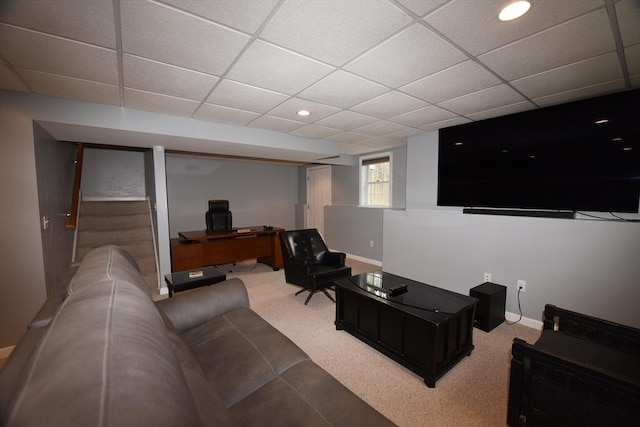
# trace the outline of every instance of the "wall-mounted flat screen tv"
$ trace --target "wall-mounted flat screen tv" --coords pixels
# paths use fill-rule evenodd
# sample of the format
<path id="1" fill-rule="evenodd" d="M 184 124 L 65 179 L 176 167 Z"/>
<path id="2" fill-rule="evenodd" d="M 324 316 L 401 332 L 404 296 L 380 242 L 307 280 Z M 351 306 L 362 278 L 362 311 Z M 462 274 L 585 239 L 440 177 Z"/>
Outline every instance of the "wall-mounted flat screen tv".
<path id="1" fill-rule="evenodd" d="M 637 213 L 640 199 L 640 89 L 604 96 L 441 129 L 439 135 L 438 205 L 467 207 L 524 209 Z"/>

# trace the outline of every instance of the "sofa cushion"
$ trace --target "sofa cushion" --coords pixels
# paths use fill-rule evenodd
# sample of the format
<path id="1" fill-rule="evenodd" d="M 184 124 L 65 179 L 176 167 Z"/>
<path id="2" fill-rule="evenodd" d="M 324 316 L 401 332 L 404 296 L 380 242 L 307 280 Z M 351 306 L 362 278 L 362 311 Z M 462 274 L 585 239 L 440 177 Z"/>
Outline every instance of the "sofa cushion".
<path id="1" fill-rule="evenodd" d="M 234 421 L 239 425 L 261 425 L 263 420 L 269 419 L 269 426 L 291 426 L 295 425 L 314 426 L 364 426 L 371 427 L 393 425 L 383 416 L 374 410 L 366 403 L 356 396 L 343 385 L 312 361 L 304 361 L 293 366 L 281 375 L 229 408 Z"/>
<path id="2" fill-rule="evenodd" d="M 211 386 L 215 388 L 227 407 L 253 392 L 295 364 L 310 359 L 305 353 L 285 336 L 248 308 L 238 308 L 184 333 L 182 337 L 193 350 Z"/>
<path id="3" fill-rule="evenodd" d="M 198 414 L 159 313 L 146 293 L 131 283 L 120 279 L 104 280 L 71 295 L 64 301 L 52 320 L 24 370 L 23 379 L 14 391 L 14 406 L 2 421 L 9 425 L 77 425 L 186 426 L 199 424 Z"/>
<path id="4" fill-rule="evenodd" d="M 191 395 L 199 416 L 202 426 L 219 426 L 223 427 L 232 425 L 229 414 L 219 396 L 213 388 L 208 383 L 203 371 L 191 349 L 186 344 L 179 336 L 169 318 L 161 310 L 159 312 L 163 319 L 167 331 L 167 335 L 172 345 Z"/>

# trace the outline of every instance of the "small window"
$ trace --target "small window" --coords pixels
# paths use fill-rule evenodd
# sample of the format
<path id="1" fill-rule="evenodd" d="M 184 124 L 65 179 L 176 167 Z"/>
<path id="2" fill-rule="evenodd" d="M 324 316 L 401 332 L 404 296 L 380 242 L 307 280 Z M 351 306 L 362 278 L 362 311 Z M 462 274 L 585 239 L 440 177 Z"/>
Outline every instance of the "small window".
<path id="1" fill-rule="evenodd" d="M 387 207 L 391 206 L 391 162 L 390 153 L 373 157 L 364 157 L 360 159 L 361 167 L 361 205 L 365 206 L 380 207 Z"/>

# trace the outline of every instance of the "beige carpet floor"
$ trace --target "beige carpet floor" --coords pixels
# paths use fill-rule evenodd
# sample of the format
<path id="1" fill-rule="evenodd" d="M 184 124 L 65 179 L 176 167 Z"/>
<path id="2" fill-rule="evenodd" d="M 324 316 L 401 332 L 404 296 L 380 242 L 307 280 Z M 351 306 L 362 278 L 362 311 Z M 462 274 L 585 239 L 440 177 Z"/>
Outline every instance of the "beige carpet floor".
<path id="1" fill-rule="evenodd" d="M 399 426 L 491 426 L 506 426 L 511 344 L 515 336 L 534 343 L 541 332 L 518 324 L 508 325 L 504 323 L 488 333 L 474 328 L 474 340 L 475 348 L 470 356 L 465 358 L 437 382 L 435 388 L 428 388 L 420 377 L 360 341 L 346 332 L 335 330 L 335 304 L 322 294 L 315 294 L 305 307 L 306 294 L 293 295 L 300 288 L 285 283 L 283 270 L 275 272 L 263 264 L 250 265 L 241 264 L 232 267 L 227 277 L 240 277 L 248 288 L 251 308 L 303 349 L 313 360 L 355 393 Z M 377 269 L 377 267 L 349 260 L 354 274 Z"/>

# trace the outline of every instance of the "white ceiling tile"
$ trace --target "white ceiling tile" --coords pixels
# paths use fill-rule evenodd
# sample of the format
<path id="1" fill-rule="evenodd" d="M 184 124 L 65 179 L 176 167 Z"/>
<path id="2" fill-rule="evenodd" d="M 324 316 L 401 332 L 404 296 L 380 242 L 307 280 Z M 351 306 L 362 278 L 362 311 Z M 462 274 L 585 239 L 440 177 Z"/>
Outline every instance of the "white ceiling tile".
<path id="1" fill-rule="evenodd" d="M 493 86 L 501 83 L 500 79 L 475 62 L 470 60 L 463 62 L 414 82 L 400 88 L 402 91 L 422 99 L 431 103 L 437 103 L 469 93 Z"/>
<path id="2" fill-rule="evenodd" d="M 623 79 L 619 79 L 610 82 L 606 82 L 561 93 L 557 93 L 532 100 L 541 107 L 543 107 L 565 103 L 587 98 L 608 94 L 626 89 L 626 86 Z"/>
<path id="3" fill-rule="evenodd" d="M 386 138 L 402 141 L 406 140 L 408 137 L 419 134 L 424 133 L 424 131 L 420 129 L 410 128 L 404 130 L 390 134 L 386 135 Z"/>
<path id="4" fill-rule="evenodd" d="M 0 88 L 2 89 L 15 91 L 22 92 L 30 92 L 29 88 L 25 84 L 6 64 L 0 63 Z"/>
<path id="5" fill-rule="evenodd" d="M 345 67 L 349 71 L 389 86 L 396 88 L 419 79 L 429 74 L 439 71 L 466 59 L 465 55 L 435 34 L 419 24 L 414 25 L 378 46 Z"/>
<path id="6" fill-rule="evenodd" d="M 26 1 L 3 1 L 1 8 L 0 21 L 71 39 L 114 49 L 116 48 L 113 8 L 112 2 L 100 0 L 30 0 Z"/>
<path id="7" fill-rule="evenodd" d="M 583 14 L 587 12 L 604 6 L 602 0 L 542 0 L 532 1 L 531 9 L 522 18 L 506 22 L 499 21 L 497 17 L 501 9 L 505 4 L 505 0 L 454 0 L 425 18 L 428 23 L 446 35 L 455 43 L 471 54 L 476 55 L 486 52 Z"/>
<path id="8" fill-rule="evenodd" d="M 476 113 L 468 114 L 467 117 L 475 121 L 482 120 L 495 117 L 507 115 L 529 110 L 534 109 L 535 105 L 528 101 L 524 101 L 509 105 L 503 106 L 492 109 L 487 110 Z"/>
<path id="9" fill-rule="evenodd" d="M 385 0 L 350 1 L 338 0 L 298 0 L 285 2 L 278 10 L 260 35 L 268 40 L 295 51 L 337 66 L 342 65 L 365 51 L 411 22 L 411 18 Z"/>
<path id="10" fill-rule="evenodd" d="M 640 44 L 624 49 L 628 70 L 630 75 L 640 74 Z"/>
<path id="11" fill-rule="evenodd" d="M 392 122 L 388 121 L 377 121 L 377 122 L 355 129 L 354 132 L 374 136 L 382 136 L 402 131 L 407 130 L 407 126 Z"/>
<path id="12" fill-rule="evenodd" d="M 632 88 L 640 88 L 640 74 L 636 75 L 634 75 L 630 77 L 631 84 Z"/>
<path id="13" fill-rule="evenodd" d="M 56 97 L 73 99 L 103 104 L 120 106 L 120 94 L 118 86 L 106 84 L 57 75 L 30 70 L 22 69 L 17 69 L 17 71 L 32 90 L 39 94 Z"/>
<path id="14" fill-rule="evenodd" d="M 115 51 L 82 43 L 43 34 L 6 25 L 0 23 L 0 52 L 13 66 L 89 80 L 110 84 L 118 84 L 118 75 L 117 60 Z"/>
<path id="15" fill-rule="evenodd" d="M 640 43 L 640 1 L 636 0 L 622 0 L 615 3 L 616 14 L 620 31 L 623 46 L 626 47 Z"/>
<path id="16" fill-rule="evenodd" d="M 538 98 L 553 94 L 590 86 L 597 84 L 622 78 L 622 74 L 616 51 L 607 54 L 561 67 L 531 76 L 512 81 L 511 84 L 529 98 Z"/>
<path id="17" fill-rule="evenodd" d="M 488 67 L 507 80 L 512 80 L 606 53 L 615 50 L 615 45 L 606 11 L 601 9 L 521 40 L 488 53 L 479 57 Z"/>
<path id="18" fill-rule="evenodd" d="M 375 117 L 384 118 L 390 118 L 420 108 L 428 106 L 426 102 L 396 91 L 391 91 L 351 108 L 351 110 Z"/>
<path id="19" fill-rule="evenodd" d="M 361 134 L 353 132 L 346 132 L 328 137 L 329 139 L 340 142 L 349 143 L 355 143 L 371 138 L 369 135 Z"/>
<path id="20" fill-rule="evenodd" d="M 398 2 L 405 6 L 418 16 L 423 16 L 437 7 L 449 0 L 398 0 Z"/>
<path id="21" fill-rule="evenodd" d="M 432 131 L 462 124 L 472 122 L 468 119 L 460 116 L 456 118 L 430 124 L 425 126 L 421 126 L 420 129 L 427 131 Z"/>
<path id="22" fill-rule="evenodd" d="M 153 93 L 141 91 L 133 89 L 124 88 L 124 107 L 156 112 L 166 114 L 181 116 L 191 116 L 199 105 L 199 102 Z"/>
<path id="23" fill-rule="evenodd" d="M 197 110 L 193 116 L 196 119 L 204 120 L 222 123 L 241 125 L 246 125 L 260 116 L 260 114 L 233 108 L 229 108 L 217 105 L 214 105 L 205 103 Z"/>
<path id="24" fill-rule="evenodd" d="M 249 36 L 236 31 L 184 13 L 160 4 L 139 0 L 121 2 L 122 30 L 122 44 L 124 52 L 219 76 L 223 74 L 249 40 Z"/>
<path id="25" fill-rule="evenodd" d="M 339 146 L 340 153 L 343 153 L 349 155 L 356 155 L 363 154 L 371 152 L 371 147 L 356 144 L 348 143 L 340 143 Z"/>
<path id="26" fill-rule="evenodd" d="M 362 78 L 358 76 L 340 70 L 331 74 L 302 92 L 297 96 L 304 98 L 345 109 L 365 101 L 390 90 L 386 87 Z"/>
<path id="27" fill-rule="evenodd" d="M 306 125 L 306 123 L 270 116 L 262 116 L 250 123 L 248 126 L 258 128 L 275 131 L 287 133 L 300 128 Z"/>
<path id="28" fill-rule="evenodd" d="M 340 129 L 345 131 L 349 131 L 374 122 L 378 120 L 373 117 L 351 111 L 344 110 L 316 122 L 317 124 Z"/>
<path id="29" fill-rule="evenodd" d="M 461 115 L 467 115 L 500 107 L 506 106 L 520 102 L 524 100 L 522 96 L 506 85 L 502 84 L 457 98 L 437 104 L 446 109 L 457 113 Z"/>
<path id="30" fill-rule="evenodd" d="M 166 2 L 182 9 L 199 15 L 216 22 L 251 33 L 257 30 L 272 10 L 279 0 L 217 0 L 213 1 L 191 0 L 163 0 Z"/>
<path id="31" fill-rule="evenodd" d="M 298 98 L 291 98 L 269 112 L 269 115 L 282 118 L 309 123 L 313 123 L 338 112 L 341 111 L 337 108 Z M 301 116 L 297 114 L 302 110 L 308 110 L 311 114 L 307 116 Z"/>
<path id="32" fill-rule="evenodd" d="M 286 50 L 258 40 L 253 43 L 229 72 L 228 78 L 274 91 L 293 95 L 333 71 L 333 68 Z"/>
<path id="33" fill-rule="evenodd" d="M 124 85 L 126 87 L 192 100 L 203 101 L 215 84 L 219 79 L 214 76 L 154 61 L 125 54 L 123 55 Z"/>
<path id="34" fill-rule="evenodd" d="M 209 97 L 207 102 L 214 104 L 250 111 L 261 113 L 265 113 L 289 98 L 290 96 L 226 79 L 218 85 Z"/>
<path id="35" fill-rule="evenodd" d="M 431 123 L 447 120 L 458 117 L 458 115 L 449 111 L 447 111 L 437 106 L 429 106 L 414 111 L 390 118 L 391 121 L 413 127 L 419 127 L 427 125 Z"/>
<path id="36" fill-rule="evenodd" d="M 295 130 L 289 133 L 294 135 L 311 138 L 325 138 L 341 133 L 341 130 L 312 124 L 300 128 Z"/>

